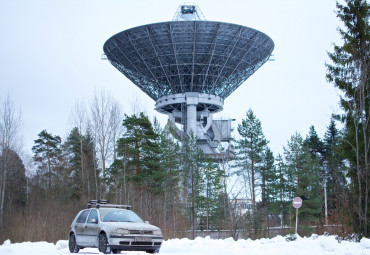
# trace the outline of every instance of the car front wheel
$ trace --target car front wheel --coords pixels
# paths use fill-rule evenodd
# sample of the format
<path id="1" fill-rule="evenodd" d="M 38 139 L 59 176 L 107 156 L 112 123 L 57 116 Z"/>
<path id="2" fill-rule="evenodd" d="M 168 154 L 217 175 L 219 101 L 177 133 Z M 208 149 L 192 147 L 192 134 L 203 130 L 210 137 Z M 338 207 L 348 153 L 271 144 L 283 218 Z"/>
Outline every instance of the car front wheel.
<path id="1" fill-rule="evenodd" d="M 159 253 L 159 250 L 150 250 L 146 251 L 146 253 L 152 254 Z"/>
<path id="2" fill-rule="evenodd" d="M 111 249 L 108 243 L 108 241 L 107 236 L 103 233 L 99 235 L 99 251 L 105 254 L 109 254 L 111 253 Z"/>
<path id="3" fill-rule="evenodd" d="M 79 251 L 79 247 L 77 246 L 76 239 L 74 234 L 71 234 L 69 237 L 69 249 L 70 253 L 78 253 Z"/>

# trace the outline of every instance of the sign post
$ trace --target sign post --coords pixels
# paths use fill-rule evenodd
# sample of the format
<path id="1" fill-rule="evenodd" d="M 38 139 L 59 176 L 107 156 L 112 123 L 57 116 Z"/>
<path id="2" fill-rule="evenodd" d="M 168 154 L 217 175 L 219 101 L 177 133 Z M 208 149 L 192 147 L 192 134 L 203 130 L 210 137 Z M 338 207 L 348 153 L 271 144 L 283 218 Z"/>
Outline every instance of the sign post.
<path id="1" fill-rule="evenodd" d="M 297 235 L 298 218 L 298 210 L 302 205 L 302 199 L 299 197 L 295 197 L 293 200 L 292 204 L 294 205 L 292 206 L 296 208 L 296 219 L 295 234 Z"/>

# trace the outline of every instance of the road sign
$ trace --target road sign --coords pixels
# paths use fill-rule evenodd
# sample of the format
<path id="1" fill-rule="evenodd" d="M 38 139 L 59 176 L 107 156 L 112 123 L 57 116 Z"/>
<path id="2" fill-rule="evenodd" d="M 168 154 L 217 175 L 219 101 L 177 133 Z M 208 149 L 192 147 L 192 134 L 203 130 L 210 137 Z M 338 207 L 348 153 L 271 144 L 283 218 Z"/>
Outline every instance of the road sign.
<path id="1" fill-rule="evenodd" d="M 294 198 L 292 203 L 294 207 L 298 209 L 299 208 L 302 206 L 302 199 L 300 197 L 296 197 Z"/>
<path id="2" fill-rule="evenodd" d="M 297 236 L 298 220 L 298 210 L 302 205 L 302 199 L 299 197 L 295 197 L 293 200 L 292 205 L 293 203 L 293 205 L 296 209 L 296 223 L 295 232 Z"/>

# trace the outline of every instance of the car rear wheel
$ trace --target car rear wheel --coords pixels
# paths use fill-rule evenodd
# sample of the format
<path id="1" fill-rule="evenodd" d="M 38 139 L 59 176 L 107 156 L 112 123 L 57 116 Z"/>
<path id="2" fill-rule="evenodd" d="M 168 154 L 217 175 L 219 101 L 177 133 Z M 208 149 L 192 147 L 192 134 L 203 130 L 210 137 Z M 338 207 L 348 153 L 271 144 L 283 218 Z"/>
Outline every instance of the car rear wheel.
<path id="1" fill-rule="evenodd" d="M 99 235 L 99 251 L 105 254 L 109 254 L 111 253 L 111 249 L 108 243 L 108 241 L 107 236 L 103 233 Z"/>
<path id="2" fill-rule="evenodd" d="M 70 253 L 78 253 L 79 251 L 79 247 L 77 246 L 76 239 L 74 234 L 71 234 L 69 237 L 69 249 Z"/>

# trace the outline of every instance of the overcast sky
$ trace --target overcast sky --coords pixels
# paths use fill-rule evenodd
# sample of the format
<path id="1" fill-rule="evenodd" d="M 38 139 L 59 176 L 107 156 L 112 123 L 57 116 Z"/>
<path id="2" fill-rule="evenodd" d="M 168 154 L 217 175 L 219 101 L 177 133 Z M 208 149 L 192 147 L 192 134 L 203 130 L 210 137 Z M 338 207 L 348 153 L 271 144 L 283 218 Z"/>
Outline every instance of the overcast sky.
<path id="1" fill-rule="evenodd" d="M 17 106 L 21 108 L 24 124 L 23 128 L 25 149 L 30 153 L 33 142 L 41 131 L 45 129 L 53 134 L 64 138 L 70 129 L 69 118 L 72 107 L 79 100 L 88 100 L 96 89 L 103 88 L 115 97 L 121 104 L 124 112 L 131 114 L 133 109 L 132 104 L 136 97 L 142 108 L 150 117 L 157 116 L 163 124 L 167 117 L 154 111 L 154 101 L 141 91 L 107 61 L 101 60 L 103 44 L 111 36 L 123 30 L 141 25 L 172 20 L 177 8 L 184 1 L 168 0 L 164 1 L 142 0 L 0 0 L 0 97 L 2 101 L 8 93 Z M 207 20 L 234 23 L 260 30 L 272 38 L 275 44 L 275 61 L 268 61 L 232 94 L 225 101 L 224 110 L 213 118 L 234 118 L 237 125 L 244 118 L 247 110 L 251 108 L 262 123 L 264 133 L 275 155 L 282 152 L 282 148 L 297 130 L 305 137 L 311 125 L 314 125 L 319 135 L 323 136 L 329 123 L 331 114 L 339 111 L 338 100 L 338 92 L 325 79 L 325 62 L 328 61 L 327 51 L 332 51 L 332 42 L 341 43 L 336 29 L 340 24 L 335 14 L 335 0 L 266 0 L 262 1 L 250 0 L 199 0 L 193 2 L 199 6 Z"/>

